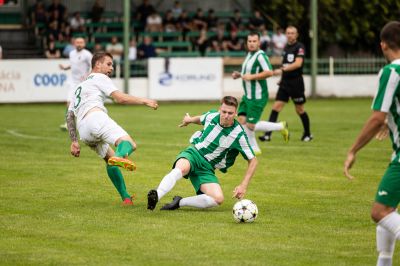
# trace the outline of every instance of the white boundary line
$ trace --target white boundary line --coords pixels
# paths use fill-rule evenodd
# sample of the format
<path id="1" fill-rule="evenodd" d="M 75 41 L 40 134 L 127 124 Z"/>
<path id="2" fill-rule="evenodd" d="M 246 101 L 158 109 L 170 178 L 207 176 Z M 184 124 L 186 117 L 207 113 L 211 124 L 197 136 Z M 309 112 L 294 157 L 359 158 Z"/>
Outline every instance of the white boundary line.
<path id="1" fill-rule="evenodd" d="M 8 132 L 9 134 L 19 138 L 31 139 L 40 140 L 59 140 L 59 138 L 46 137 L 38 136 L 28 135 L 20 133 L 19 133 L 15 130 L 6 130 L 7 134 Z"/>

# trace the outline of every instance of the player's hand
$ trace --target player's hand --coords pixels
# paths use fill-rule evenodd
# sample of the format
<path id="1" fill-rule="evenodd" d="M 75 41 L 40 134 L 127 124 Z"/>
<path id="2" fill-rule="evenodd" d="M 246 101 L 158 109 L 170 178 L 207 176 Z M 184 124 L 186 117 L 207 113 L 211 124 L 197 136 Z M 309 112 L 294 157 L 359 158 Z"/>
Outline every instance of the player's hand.
<path id="1" fill-rule="evenodd" d="M 179 124 L 179 127 L 183 127 L 186 126 L 191 123 L 191 118 L 189 114 L 190 113 L 186 113 L 183 119 L 181 124 Z"/>
<path id="2" fill-rule="evenodd" d="M 347 156 L 346 161 L 344 163 L 344 175 L 350 180 L 354 179 L 354 175 L 353 177 L 349 172 L 349 171 L 352 167 L 355 161 L 355 154 L 351 152 L 349 152 Z"/>
<path id="3" fill-rule="evenodd" d="M 240 185 L 234 188 L 236 189 L 233 190 L 233 194 L 232 198 L 242 199 L 244 196 L 246 192 L 246 188 L 244 186 Z"/>
<path id="4" fill-rule="evenodd" d="M 232 78 L 235 79 L 242 77 L 241 76 L 240 72 L 236 71 L 235 70 L 232 74 Z"/>
<path id="5" fill-rule="evenodd" d="M 78 142 L 72 142 L 71 145 L 70 150 L 71 148 L 71 155 L 73 155 L 75 157 L 79 157 L 80 155 L 80 146 Z"/>
<path id="6" fill-rule="evenodd" d="M 246 74 L 242 76 L 242 80 L 249 81 L 253 80 L 252 75 L 253 74 Z"/>
<path id="7" fill-rule="evenodd" d="M 59 63 L 59 67 L 61 70 L 65 70 L 65 69 L 64 65 L 60 64 Z"/>
<path id="8" fill-rule="evenodd" d="M 155 110 L 157 110 L 158 106 L 158 105 L 157 101 L 153 100 L 149 100 L 151 99 L 147 100 L 145 104 L 147 105 L 145 106 L 147 106 L 154 109 Z"/>
<path id="9" fill-rule="evenodd" d="M 282 69 L 277 69 L 273 70 L 273 76 L 277 76 L 282 75 Z"/>
<path id="10" fill-rule="evenodd" d="M 385 123 L 381 128 L 379 132 L 377 133 L 375 137 L 376 139 L 381 141 L 385 139 L 389 136 L 389 129 L 387 125 L 387 123 Z"/>

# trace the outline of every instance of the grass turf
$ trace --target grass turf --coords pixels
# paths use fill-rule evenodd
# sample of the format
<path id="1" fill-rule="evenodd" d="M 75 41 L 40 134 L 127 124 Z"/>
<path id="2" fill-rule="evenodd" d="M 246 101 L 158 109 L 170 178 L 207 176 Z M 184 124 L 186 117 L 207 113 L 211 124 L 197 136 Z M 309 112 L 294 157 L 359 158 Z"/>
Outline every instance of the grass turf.
<path id="1" fill-rule="evenodd" d="M 0 265 L 61 265 L 66 264 L 115 265 L 372 265 L 376 262 L 375 241 L 375 226 L 368 216 L 378 183 L 389 161 L 391 152 L 389 140 L 372 142 L 359 153 L 357 162 L 351 171 L 357 178 L 350 182 L 342 174 L 343 162 L 347 151 L 370 113 L 370 99 L 325 99 L 309 101 L 306 106 L 315 139 L 309 143 L 301 143 L 302 128 L 300 120 L 294 111 L 293 105 L 289 104 L 278 118 L 288 121 L 291 132 L 291 141 L 286 145 L 279 134 L 273 134 L 272 142 L 260 143 L 263 153 L 259 158 L 259 166 L 245 196 L 257 203 L 260 215 L 253 224 L 236 224 L 232 218 L 231 209 L 235 202 L 231 197 L 233 188 L 241 182 L 247 163 L 240 157 L 227 174 L 217 173 L 225 195 L 225 203 L 218 208 L 203 210 L 185 208 L 172 212 L 162 212 L 157 209 L 176 195 L 191 196 L 194 192 L 190 182 L 185 180 L 179 181 L 174 190 L 163 198 L 155 211 L 151 212 L 146 209 L 146 195 L 149 189 L 155 188 L 169 170 L 178 152 L 187 146 L 189 137 L 199 126 L 191 125 L 186 128 L 177 127 L 186 112 L 195 115 L 218 107 L 218 103 L 190 103 L 172 104 L 162 103 L 158 112 L 142 106 L 108 106 L 110 115 L 138 142 L 138 149 L 131 157 L 138 166 L 134 173 L 123 171 L 129 192 L 136 193 L 137 200 L 134 207 L 122 207 L 117 193 L 106 174 L 104 162 L 92 151 L 83 145 L 80 158 L 73 158 L 69 153 L 69 140 L 66 132 L 61 132 L 58 127 L 64 115 L 64 105 L 56 104 L 0 105 L 0 162 Z M 271 103 L 262 116 L 268 118 Z M 396 252 L 394 264 L 400 260 Z"/>

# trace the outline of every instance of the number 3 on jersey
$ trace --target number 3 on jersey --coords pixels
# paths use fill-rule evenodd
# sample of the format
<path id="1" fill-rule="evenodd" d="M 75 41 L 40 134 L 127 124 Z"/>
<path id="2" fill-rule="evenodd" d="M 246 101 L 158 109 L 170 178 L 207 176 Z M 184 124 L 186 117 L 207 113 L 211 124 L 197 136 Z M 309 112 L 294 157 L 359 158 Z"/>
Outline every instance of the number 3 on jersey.
<path id="1" fill-rule="evenodd" d="M 76 90 L 75 93 L 76 98 L 74 108 L 76 109 L 79 105 L 81 101 L 81 97 L 80 96 L 82 88 L 80 85 Z"/>

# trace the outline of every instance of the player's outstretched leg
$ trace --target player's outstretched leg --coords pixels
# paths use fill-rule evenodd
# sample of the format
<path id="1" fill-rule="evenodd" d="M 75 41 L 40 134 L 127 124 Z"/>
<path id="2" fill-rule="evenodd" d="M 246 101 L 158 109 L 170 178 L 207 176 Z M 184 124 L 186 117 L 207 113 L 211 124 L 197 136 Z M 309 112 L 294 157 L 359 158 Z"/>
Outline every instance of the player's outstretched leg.
<path id="1" fill-rule="evenodd" d="M 120 195 L 123 201 L 124 206 L 125 205 L 133 205 L 133 203 L 132 198 L 127 191 L 123 176 L 119 168 L 115 166 L 106 165 L 107 174 Z"/>
<path id="2" fill-rule="evenodd" d="M 175 210 L 180 208 L 180 205 L 179 204 L 182 199 L 183 198 L 179 196 L 175 196 L 173 199 L 173 201 L 169 203 L 164 205 L 161 209 L 162 210 Z"/>
<path id="3" fill-rule="evenodd" d="M 115 154 L 115 156 L 110 157 L 108 161 L 109 166 L 110 165 L 117 166 L 125 169 L 129 171 L 132 171 L 136 169 L 136 167 L 134 163 L 128 159 L 124 158 L 128 156 L 134 151 L 134 147 L 132 145 L 129 141 L 123 140 L 118 145 Z"/>

